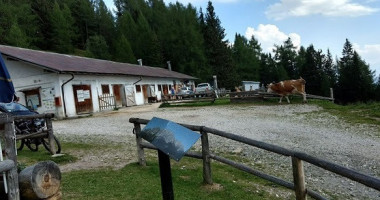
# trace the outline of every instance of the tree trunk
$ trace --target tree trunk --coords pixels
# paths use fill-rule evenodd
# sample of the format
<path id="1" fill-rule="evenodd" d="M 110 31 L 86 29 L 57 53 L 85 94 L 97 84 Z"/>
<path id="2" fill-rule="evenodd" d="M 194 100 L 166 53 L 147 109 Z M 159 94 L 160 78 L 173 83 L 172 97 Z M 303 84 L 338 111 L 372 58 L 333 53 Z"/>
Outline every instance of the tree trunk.
<path id="1" fill-rule="evenodd" d="M 19 177 L 19 182 L 20 192 L 22 199 L 33 200 L 43 199 L 47 199 L 56 200 L 61 199 L 60 184 L 61 186 L 61 173 L 59 168 L 57 164 L 52 161 L 43 161 L 45 162 L 40 162 L 35 165 L 26 168 L 20 172 Z"/>

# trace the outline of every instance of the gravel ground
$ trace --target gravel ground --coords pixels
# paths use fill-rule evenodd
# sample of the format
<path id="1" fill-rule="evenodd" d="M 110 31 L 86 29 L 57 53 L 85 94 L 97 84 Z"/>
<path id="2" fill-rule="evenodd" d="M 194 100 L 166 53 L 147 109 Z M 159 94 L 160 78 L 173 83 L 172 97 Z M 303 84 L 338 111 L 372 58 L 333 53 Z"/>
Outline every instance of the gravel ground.
<path id="1" fill-rule="evenodd" d="M 159 104 L 123 108 L 117 111 L 102 112 L 90 117 L 58 121 L 53 122 L 55 134 L 64 142 L 72 141 L 79 142 L 86 142 L 90 140 L 106 144 L 122 144 L 123 148 L 110 150 L 105 152 L 100 149 L 89 154 L 85 152 L 67 152 L 80 158 L 78 162 L 65 165 L 61 167 L 62 171 L 67 171 L 79 169 L 86 169 L 112 166 L 118 168 L 122 167 L 129 163 L 136 161 L 135 139 L 132 133 L 133 125 L 127 121 L 132 117 L 147 119 L 158 117 L 181 123 L 196 125 L 202 125 L 247 137 L 297 151 L 301 151 L 313 156 L 327 160 L 372 176 L 380 177 L 380 140 L 379 133 L 380 127 L 371 125 L 355 125 L 347 123 L 322 111 L 320 107 L 313 105 L 240 106 L 201 107 L 197 108 L 158 108 Z M 308 187 L 330 198 L 341 199 L 380 199 L 380 192 L 366 187 L 311 165 L 305 164 L 306 183 Z M 292 182 L 291 159 L 224 139 L 217 136 L 211 136 L 210 141 L 212 152 L 228 152 L 247 157 L 250 162 L 246 163 L 254 168 Z M 290 199 L 289 195 L 280 194 L 285 199 Z M 199 149 L 199 141 L 195 149 Z"/>

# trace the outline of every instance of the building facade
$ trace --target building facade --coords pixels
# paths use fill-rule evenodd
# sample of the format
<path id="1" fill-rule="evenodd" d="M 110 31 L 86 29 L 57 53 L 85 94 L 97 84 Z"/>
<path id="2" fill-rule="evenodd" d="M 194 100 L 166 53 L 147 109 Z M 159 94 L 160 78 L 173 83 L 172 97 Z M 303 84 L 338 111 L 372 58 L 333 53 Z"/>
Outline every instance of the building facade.
<path id="1" fill-rule="evenodd" d="M 177 89 L 184 85 L 193 85 L 196 78 L 166 69 L 160 68 L 101 60 L 33 50 L 0 45 L 0 50 L 14 85 L 16 91 L 16 95 L 21 98 L 18 102 L 34 109 L 40 113 L 55 113 L 57 118 L 74 117 L 117 107 L 128 106 L 143 105 L 152 101 L 159 101 L 167 95 L 172 87 Z"/>

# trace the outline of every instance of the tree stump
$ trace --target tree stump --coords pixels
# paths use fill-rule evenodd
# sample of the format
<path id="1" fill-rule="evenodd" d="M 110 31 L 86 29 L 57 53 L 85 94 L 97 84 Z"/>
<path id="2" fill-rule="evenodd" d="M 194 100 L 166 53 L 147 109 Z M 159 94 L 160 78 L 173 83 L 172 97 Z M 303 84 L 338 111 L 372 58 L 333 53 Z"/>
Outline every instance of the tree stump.
<path id="1" fill-rule="evenodd" d="M 26 168 L 20 172 L 19 177 L 19 183 L 21 198 L 29 200 L 48 199 L 55 200 L 61 199 L 60 184 L 61 186 L 61 173 L 59 168 L 57 164 L 52 161 L 43 161 L 45 162 L 40 162 L 35 165 Z"/>

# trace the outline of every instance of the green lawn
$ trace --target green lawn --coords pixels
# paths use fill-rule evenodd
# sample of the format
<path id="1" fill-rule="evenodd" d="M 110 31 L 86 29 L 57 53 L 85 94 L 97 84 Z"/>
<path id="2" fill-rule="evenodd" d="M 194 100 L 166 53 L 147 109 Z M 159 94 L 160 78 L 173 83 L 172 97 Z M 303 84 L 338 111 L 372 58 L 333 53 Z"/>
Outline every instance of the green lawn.
<path id="1" fill-rule="evenodd" d="M 216 184 L 212 186 L 207 186 L 202 183 L 202 161 L 191 158 L 184 158 L 179 162 L 171 161 L 172 169 L 173 186 L 175 199 L 197 200 L 204 199 L 248 199 L 252 200 L 267 199 L 283 199 L 275 194 L 283 193 L 294 200 L 293 192 L 258 178 L 225 165 L 215 163 L 212 165 L 213 175 L 213 180 Z M 161 199 L 162 197 L 158 162 L 156 158 L 149 158 L 146 167 L 139 166 L 137 163 L 130 164 L 119 170 L 106 169 L 102 170 L 82 171 L 77 171 L 63 174 L 63 194 L 65 198 L 73 200 L 92 199 L 92 200 L 111 199 L 132 199 L 136 200 L 155 199 Z M 268 193 L 265 188 L 269 188 L 276 190 L 276 193 Z"/>

